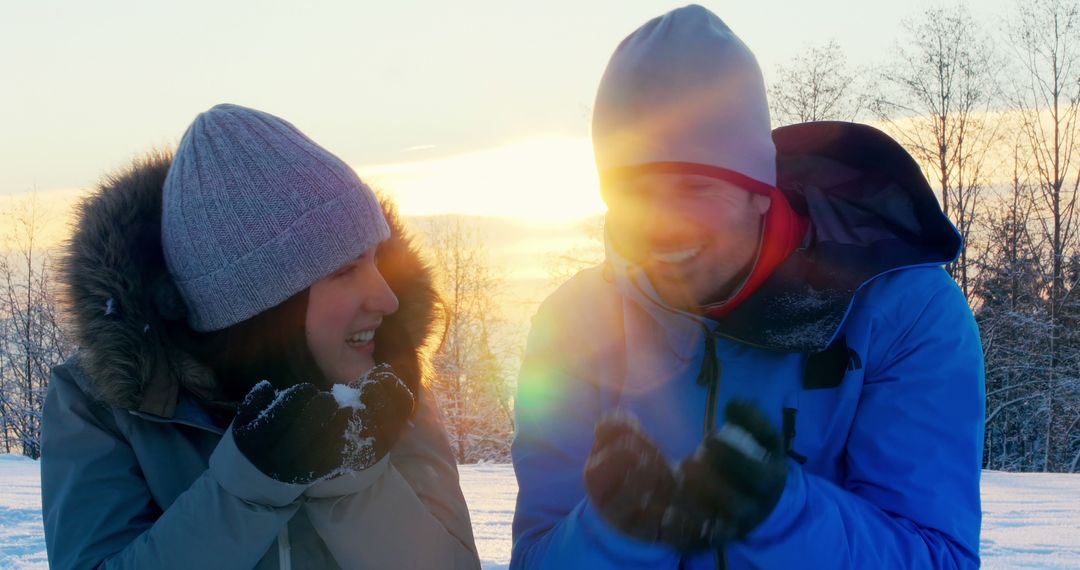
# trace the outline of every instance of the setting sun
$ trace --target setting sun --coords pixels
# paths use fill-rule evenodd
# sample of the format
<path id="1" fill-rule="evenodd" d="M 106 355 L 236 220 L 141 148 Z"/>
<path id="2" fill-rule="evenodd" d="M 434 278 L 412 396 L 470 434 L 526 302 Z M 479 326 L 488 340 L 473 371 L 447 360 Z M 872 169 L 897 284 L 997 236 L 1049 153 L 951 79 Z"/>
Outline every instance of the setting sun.
<path id="1" fill-rule="evenodd" d="M 395 199 L 404 215 L 462 214 L 501 217 L 541 222 L 565 222 L 603 213 L 604 206 L 599 194 L 597 178 L 589 141 L 586 137 L 548 136 L 528 138 L 498 147 L 427 160 L 355 167 L 361 178 Z"/>

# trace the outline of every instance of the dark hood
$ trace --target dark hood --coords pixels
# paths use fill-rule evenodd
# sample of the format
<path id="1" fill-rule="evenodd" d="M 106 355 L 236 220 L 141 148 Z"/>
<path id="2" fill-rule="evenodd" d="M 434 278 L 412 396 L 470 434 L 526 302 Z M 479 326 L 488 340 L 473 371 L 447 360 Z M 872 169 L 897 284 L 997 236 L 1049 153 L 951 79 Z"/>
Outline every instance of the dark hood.
<path id="1" fill-rule="evenodd" d="M 718 322 L 716 332 L 739 341 L 774 350 L 802 352 L 821 352 L 836 338 L 857 289 L 875 276 L 904 267 L 947 264 L 956 258 L 962 245 L 958 232 L 942 212 L 918 164 L 896 141 L 870 126 L 840 122 L 814 122 L 774 129 L 773 139 L 777 149 L 778 186 L 797 213 L 811 220 L 802 246 L 789 256 L 755 294 Z"/>
<path id="2" fill-rule="evenodd" d="M 79 364 L 98 399 L 113 406 L 168 417 L 173 415 L 181 389 L 207 401 L 219 394 L 213 374 L 192 353 L 196 335 L 186 324 L 186 308 L 165 266 L 160 235 L 162 189 L 171 161 L 171 154 L 157 153 L 135 162 L 131 167 L 109 177 L 79 205 L 73 235 L 60 262 L 59 275 L 74 338 L 79 347 Z M 389 202 L 383 198 L 382 203 L 392 235 L 380 248 L 379 268 L 399 300 L 400 310 L 384 318 L 376 336 L 376 362 L 389 362 L 406 383 L 417 388 L 423 375 L 423 348 L 432 342 L 439 313 L 439 302 L 430 268 L 424 263 Z"/>

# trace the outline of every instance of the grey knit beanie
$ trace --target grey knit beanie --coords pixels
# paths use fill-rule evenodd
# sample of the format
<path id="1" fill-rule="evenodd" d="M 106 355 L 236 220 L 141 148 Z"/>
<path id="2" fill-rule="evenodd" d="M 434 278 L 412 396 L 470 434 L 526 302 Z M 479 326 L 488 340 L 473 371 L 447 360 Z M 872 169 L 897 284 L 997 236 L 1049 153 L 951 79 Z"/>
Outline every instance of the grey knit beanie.
<path id="1" fill-rule="evenodd" d="M 688 5 L 651 20 L 624 39 L 613 54 L 600 83 L 594 106 L 592 133 L 596 161 L 602 177 L 611 170 L 667 163 L 697 164 L 732 171 L 768 187 L 776 184 L 775 149 L 771 136 L 770 118 L 762 74 L 753 54 L 719 17 L 699 5 Z"/>
<path id="2" fill-rule="evenodd" d="M 286 121 L 264 112 L 223 103 L 197 116 L 181 140 L 163 187 L 162 240 L 167 266 L 188 308 L 188 324 L 197 331 L 214 331 L 239 323 L 288 299 L 388 237 L 390 232 L 381 207 L 370 188 L 341 160 L 322 148 Z"/>

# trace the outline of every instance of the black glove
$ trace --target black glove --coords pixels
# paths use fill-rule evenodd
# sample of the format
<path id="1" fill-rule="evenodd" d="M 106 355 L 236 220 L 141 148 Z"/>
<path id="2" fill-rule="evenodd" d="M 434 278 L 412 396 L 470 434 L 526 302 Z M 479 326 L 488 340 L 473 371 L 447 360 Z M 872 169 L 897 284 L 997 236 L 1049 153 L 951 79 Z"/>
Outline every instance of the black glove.
<path id="1" fill-rule="evenodd" d="M 743 539 L 773 511 L 786 485 L 787 465 L 781 438 L 766 416 L 753 404 L 732 401 L 726 408 L 726 423 L 719 431 L 708 436 L 693 456 L 686 459 L 679 467 L 678 486 L 665 519 L 660 540 L 683 550 L 721 549 L 728 541 Z"/>
<path id="2" fill-rule="evenodd" d="M 325 476 L 341 467 L 345 432 L 352 415 L 352 410 L 340 407 L 334 397 L 328 392 L 320 392 L 313 384 L 301 383 L 277 392 L 268 381 L 262 381 L 252 388 L 241 404 L 231 427 L 236 447 L 263 473 L 279 481 L 297 484 L 306 484 Z"/>
<path id="3" fill-rule="evenodd" d="M 277 392 L 269 382 L 260 382 L 248 394 L 240 406 L 232 426 L 234 441 L 242 453 L 263 473 L 282 482 L 304 484 L 347 470 L 364 470 L 386 455 L 396 442 L 413 409 L 415 399 L 412 392 L 386 365 L 379 365 L 351 388 L 358 393 L 357 406 L 344 405 L 330 392 L 319 391 L 313 384 L 301 383 Z"/>
<path id="4" fill-rule="evenodd" d="M 603 419 L 596 427 L 594 444 L 587 462 L 584 475 L 587 492 L 594 506 L 607 522 L 625 534 L 641 540 L 654 541 L 659 538 L 664 515 L 675 488 L 674 473 L 666 458 L 647 436 L 641 432 L 638 424 L 629 418 L 616 416 Z"/>
<path id="5" fill-rule="evenodd" d="M 381 364 L 368 373 L 364 379 L 351 386 L 360 391 L 359 400 L 362 405 L 353 415 L 345 435 L 345 451 L 344 466 L 357 470 L 366 469 L 384 457 L 398 440 L 405 425 L 412 413 L 416 400 L 413 393 L 388 365 Z"/>

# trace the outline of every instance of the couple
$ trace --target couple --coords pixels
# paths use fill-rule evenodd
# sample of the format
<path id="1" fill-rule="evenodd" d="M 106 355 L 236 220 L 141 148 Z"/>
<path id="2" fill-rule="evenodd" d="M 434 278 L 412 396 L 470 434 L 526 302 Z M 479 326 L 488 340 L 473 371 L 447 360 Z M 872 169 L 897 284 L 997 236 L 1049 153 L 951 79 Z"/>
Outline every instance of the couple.
<path id="1" fill-rule="evenodd" d="M 512 567 L 523 568 L 976 567 L 978 563 L 983 384 L 979 336 L 963 296 L 940 266 L 952 260 L 961 244 L 916 165 L 892 139 L 864 126 L 836 123 L 798 125 L 771 132 L 761 73 L 752 54 L 713 13 L 690 5 L 646 23 L 617 47 L 598 89 L 592 134 L 607 212 L 605 265 L 581 272 L 550 297 L 535 316 L 519 380 L 513 457 L 519 485 Z M 392 213 L 345 164 L 281 119 L 252 109 L 222 104 L 196 117 L 173 156 L 154 156 L 113 178 L 85 203 L 62 272 L 80 352 L 54 372 L 44 412 L 42 482 L 49 560 L 55 568 L 476 568 L 479 562 L 456 469 L 433 397 L 423 384 L 420 347 L 428 340 L 439 300 L 428 271 Z"/>

